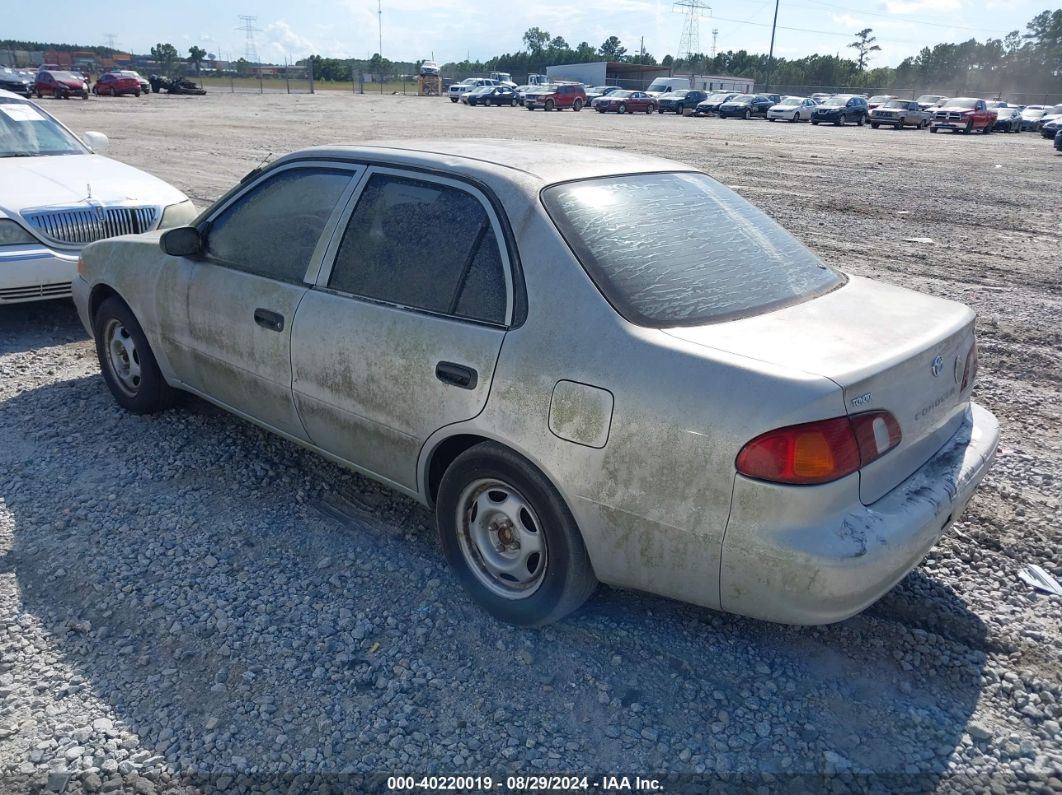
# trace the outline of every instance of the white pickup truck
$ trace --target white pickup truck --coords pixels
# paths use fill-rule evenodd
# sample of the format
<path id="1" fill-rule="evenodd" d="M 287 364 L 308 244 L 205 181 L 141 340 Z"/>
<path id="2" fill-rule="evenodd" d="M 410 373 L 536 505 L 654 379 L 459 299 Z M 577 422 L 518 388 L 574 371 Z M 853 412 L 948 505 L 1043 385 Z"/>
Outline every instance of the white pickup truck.
<path id="1" fill-rule="evenodd" d="M 462 95 L 476 88 L 484 86 L 493 86 L 498 85 L 498 81 L 487 78 L 467 78 L 461 82 L 450 85 L 448 89 L 448 96 L 453 103 L 457 103 Z"/>

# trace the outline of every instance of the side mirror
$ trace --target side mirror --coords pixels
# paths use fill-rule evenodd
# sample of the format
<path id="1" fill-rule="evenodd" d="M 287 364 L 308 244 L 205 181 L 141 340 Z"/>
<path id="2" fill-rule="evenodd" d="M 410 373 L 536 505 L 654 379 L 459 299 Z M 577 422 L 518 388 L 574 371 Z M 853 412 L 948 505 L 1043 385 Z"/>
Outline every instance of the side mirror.
<path id="1" fill-rule="evenodd" d="M 109 146 L 109 140 L 107 136 L 100 132 L 88 131 L 83 134 L 83 141 L 92 149 L 96 152 L 101 152 L 106 150 Z"/>
<path id="2" fill-rule="evenodd" d="M 167 255 L 179 257 L 193 257 L 201 255 L 203 248 L 203 239 L 198 229 L 192 226 L 183 226 L 170 229 L 163 233 L 160 239 L 160 247 Z"/>

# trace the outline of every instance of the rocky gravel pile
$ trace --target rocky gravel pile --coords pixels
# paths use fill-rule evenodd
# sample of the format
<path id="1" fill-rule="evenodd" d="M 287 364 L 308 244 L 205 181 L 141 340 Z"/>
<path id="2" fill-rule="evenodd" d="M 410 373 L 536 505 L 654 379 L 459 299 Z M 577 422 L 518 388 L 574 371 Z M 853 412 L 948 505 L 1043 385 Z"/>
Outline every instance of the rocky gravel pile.
<path id="1" fill-rule="evenodd" d="M 602 588 L 585 608 L 560 624 L 532 632 L 498 624 L 472 606 L 443 563 L 430 514 L 418 505 L 196 400 L 144 419 L 118 410 L 99 376 L 93 348 L 66 302 L 0 309 L 0 792 L 322 792 L 387 788 L 383 774 L 532 775 L 554 773 L 664 777 L 666 790 L 1062 792 L 1062 599 L 1035 592 L 1017 576 L 1031 562 L 1062 579 L 1062 441 L 1059 430 L 1060 277 L 1034 254 L 1045 240 L 1058 244 L 1058 221 L 1033 213 L 1009 228 L 1016 253 L 1006 275 L 968 262 L 948 272 L 946 250 L 898 260 L 874 254 L 841 266 L 966 300 L 981 313 L 981 401 L 1000 417 L 1005 435 L 997 463 L 965 514 L 917 570 L 866 613 L 834 626 L 805 628 L 770 625 L 640 594 Z M 753 197 L 832 262 L 847 236 L 866 234 L 873 203 L 897 213 L 887 174 L 878 174 L 866 204 L 772 194 Z M 968 215 L 933 218 L 929 199 L 915 231 L 955 247 L 991 248 L 996 229 L 972 222 L 986 215 L 973 201 Z M 253 123 L 257 98 L 239 97 L 203 111 Z M 136 107 L 128 129 L 164 123 L 166 111 Z M 729 162 L 728 183 L 751 184 L 748 161 Z M 373 126 L 405 124 L 381 99 Z M 695 120 L 658 120 L 677 130 Z"/>

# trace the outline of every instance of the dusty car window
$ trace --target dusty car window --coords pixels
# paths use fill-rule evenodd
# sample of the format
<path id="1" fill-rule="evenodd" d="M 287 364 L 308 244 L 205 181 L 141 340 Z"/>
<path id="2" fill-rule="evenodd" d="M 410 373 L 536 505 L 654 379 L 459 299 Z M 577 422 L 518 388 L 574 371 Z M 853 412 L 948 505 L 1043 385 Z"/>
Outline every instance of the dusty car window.
<path id="1" fill-rule="evenodd" d="M 505 322 L 505 294 L 504 277 L 498 244 L 486 212 L 476 197 L 462 190 L 433 182 L 386 175 L 372 176 L 351 217 L 339 249 L 328 286 L 333 289 L 404 306 L 492 322 Z"/>
<path id="2" fill-rule="evenodd" d="M 264 181 L 227 208 L 213 221 L 208 238 L 208 249 L 211 257 L 236 268 L 270 278 L 297 283 L 303 280 L 312 254 L 324 227 L 351 178 L 349 172 L 312 168 L 284 170 Z"/>
<path id="3" fill-rule="evenodd" d="M 736 194 L 703 174 L 660 173 L 586 180 L 558 185 L 544 190 L 543 199 L 551 217 L 599 289 L 620 314 L 632 322 L 647 326 L 692 325 L 760 312 L 821 294 L 840 284 L 842 279 L 770 218 Z"/>

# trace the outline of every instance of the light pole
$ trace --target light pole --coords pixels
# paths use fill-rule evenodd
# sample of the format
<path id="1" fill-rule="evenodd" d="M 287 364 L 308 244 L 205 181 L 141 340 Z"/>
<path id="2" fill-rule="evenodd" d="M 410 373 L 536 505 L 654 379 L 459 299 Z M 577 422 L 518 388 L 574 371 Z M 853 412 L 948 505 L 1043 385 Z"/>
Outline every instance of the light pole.
<path id="1" fill-rule="evenodd" d="M 380 59 L 380 86 L 379 88 L 380 94 L 383 94 L 383 66 L 382 43 L 382 0 L 378 0 L 378 27 L 379 45 L 378 52 Z"/>
<path id="2" fill-rule="evenodd" d="M 765 85 L 765 93 L 769 90 L 771 74 L 773 66 L 773 53 L 779 5 L 780 0 L 776 0 L 772 29 L 770 46 Z"/>

